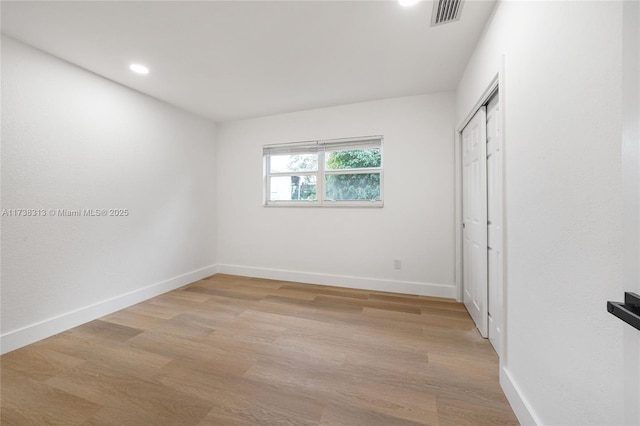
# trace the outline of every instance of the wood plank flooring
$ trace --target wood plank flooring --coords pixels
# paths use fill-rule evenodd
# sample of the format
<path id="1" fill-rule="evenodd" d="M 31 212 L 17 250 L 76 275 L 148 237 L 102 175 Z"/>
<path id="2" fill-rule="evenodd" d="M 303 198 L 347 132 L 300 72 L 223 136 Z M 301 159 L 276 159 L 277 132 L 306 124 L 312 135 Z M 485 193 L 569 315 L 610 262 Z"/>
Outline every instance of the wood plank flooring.
<path id="1" fill-rule="evenodd" d="M 514 425 L 518 423 L 498 383 L 498 359 L 489 342 L 480 337 L 463 306 L 451 300 L 238 277 L 218 274 L 7 354 L 1 357 L 0 424 L 4 425 L 343 425 L 347 426 L 440 425 Z"/>

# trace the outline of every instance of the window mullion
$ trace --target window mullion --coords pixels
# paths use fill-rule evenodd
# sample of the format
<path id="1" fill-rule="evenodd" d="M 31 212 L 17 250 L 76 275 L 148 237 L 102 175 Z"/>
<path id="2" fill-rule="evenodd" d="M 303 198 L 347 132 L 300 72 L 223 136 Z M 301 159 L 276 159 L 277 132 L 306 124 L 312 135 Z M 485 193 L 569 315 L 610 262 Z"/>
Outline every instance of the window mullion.
<path id="1" fill-rule="evenodd" d="M 317 199 L 320 205 L 323 205 L 325 201 L 325 192 L 324 188 L 325 184 L 325 150 L 318 150 L 318 166 L 316 186 Z"/>
<path id="2" fill-rule="evenodd" d="M 264 186 L 264 191 L 263 198 L 264 198 L 263 202 L 265 205 L 270 202 L 271 186 L 270 169 L 271 171 L 270 162 L 270 155 L 264 155 L 264 162 L 265 172 L 263 178 L 265 179 Z"/>

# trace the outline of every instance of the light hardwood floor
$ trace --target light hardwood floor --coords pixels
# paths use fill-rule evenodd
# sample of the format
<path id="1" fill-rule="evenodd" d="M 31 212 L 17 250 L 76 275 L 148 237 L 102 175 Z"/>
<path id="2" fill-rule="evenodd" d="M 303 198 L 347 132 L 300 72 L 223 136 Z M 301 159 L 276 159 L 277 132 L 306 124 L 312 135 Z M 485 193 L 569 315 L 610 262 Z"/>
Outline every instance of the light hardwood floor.
<path id="1" fill-rule="evenodd" d="M 1 356 L 1 425 L 57 424 L 66 425 L 372 425 L 497 425 L 518 424 L 498 382 L 498 359 L 489 342 L 480 337 L 463 306 L 451 300 L 248 278 L 219 274 Z"/>

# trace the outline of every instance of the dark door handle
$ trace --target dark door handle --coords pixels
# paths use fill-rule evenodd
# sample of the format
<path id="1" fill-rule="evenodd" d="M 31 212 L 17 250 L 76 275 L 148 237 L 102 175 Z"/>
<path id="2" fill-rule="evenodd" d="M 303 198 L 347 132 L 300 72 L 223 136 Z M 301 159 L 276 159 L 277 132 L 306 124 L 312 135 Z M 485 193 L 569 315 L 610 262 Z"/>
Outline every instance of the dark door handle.
<path id="1" fill-rule="evenodd" d="M 607 311 L 640 331 L 640 295 L 630 292 L 625 292 L 625 299 L 624 303 L 611 301 L 607 302 Z"/>

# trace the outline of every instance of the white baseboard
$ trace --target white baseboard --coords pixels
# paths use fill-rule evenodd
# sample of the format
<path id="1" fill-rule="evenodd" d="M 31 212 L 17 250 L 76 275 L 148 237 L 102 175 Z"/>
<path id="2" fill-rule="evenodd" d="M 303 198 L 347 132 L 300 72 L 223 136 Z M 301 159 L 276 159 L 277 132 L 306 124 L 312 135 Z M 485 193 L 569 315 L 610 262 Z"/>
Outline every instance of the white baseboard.
<path id="1" fill-rule="evenodd" d="M 217 265 L 212 265 L 153 284 L 70 312 L 0 335 L 0 353 L 6 353 L 96 319 L 133 305 L 217 273 L 218 269 Z"/>
<path id="2" fill-rule="evenodd" d="M 542 423 L 525 397 L 517 384 L 505 366 L 500 369 L 500 384 L 520 424 L 524 426 L 535 426 L 542 425 Z"/>
<path id="3" fill-rule="evenodd" d="M 456 299 L 456 289 L 454 284 L 438 284 L 359 277 L 316 273 L 274 269 L 243 266 L 238 265 L 220 264 L 217 272 L 226 274 L 304 283 L 325 285 L 359 289 L 439 297 Z"/>

